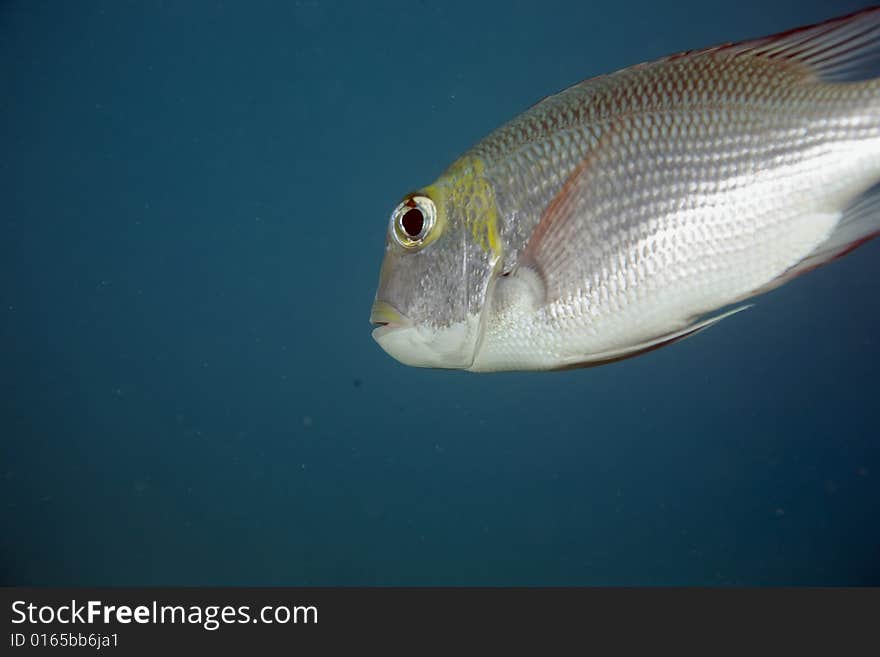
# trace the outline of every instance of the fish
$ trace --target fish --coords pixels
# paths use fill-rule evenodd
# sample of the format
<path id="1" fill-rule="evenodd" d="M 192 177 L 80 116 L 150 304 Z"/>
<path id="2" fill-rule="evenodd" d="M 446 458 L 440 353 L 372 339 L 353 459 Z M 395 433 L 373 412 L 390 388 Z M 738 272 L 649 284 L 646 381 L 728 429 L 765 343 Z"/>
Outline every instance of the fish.
<path id="1" fill-rule="evenodd" d="M 389 217 L 379 282 L 371 312 L 372 335 L 381 348 L 404 365 L 480 372 L 561 370 L 605 364 L 636 356 L 687 338 L 747 308 L 749 300 L 852 251 L 880 231 L 880 6 L 763 38 L 686 51 L 585 80 L 544 99 L 485 137 L 455 160 L 433 183 L 404 195 Z"/>

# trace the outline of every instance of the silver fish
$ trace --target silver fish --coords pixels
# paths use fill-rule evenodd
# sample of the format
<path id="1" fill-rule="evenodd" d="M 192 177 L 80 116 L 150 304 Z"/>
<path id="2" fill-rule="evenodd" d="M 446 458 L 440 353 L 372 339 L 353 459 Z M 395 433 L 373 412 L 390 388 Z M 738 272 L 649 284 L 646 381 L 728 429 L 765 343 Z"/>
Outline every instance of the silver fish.
<path id="1" fill-rule="evenodd" d="M 542 370 L 595 365 L 630 357 L 686 337 L 743 308 L 736 305 L 844 254 L 880 232 L 880 133 L 880 14 L 880 7 L 770 37 L 682 53 L 585 81 L 546 98 L 481 141 L 450 166 L 435 183 L 406 196 L 391 214 L 378 290 L 371 315 L 376 340 L 391 356 L 408 365 L 473 370 Z"/>

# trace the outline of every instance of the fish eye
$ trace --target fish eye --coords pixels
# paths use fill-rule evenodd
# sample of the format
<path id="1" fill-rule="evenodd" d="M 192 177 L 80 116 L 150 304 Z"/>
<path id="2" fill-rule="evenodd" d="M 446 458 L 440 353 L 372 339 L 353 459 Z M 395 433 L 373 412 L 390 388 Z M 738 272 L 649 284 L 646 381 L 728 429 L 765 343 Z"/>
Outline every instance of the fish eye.
<path id="1" fill-rule="evenodd" d="M 391 233 L 397 243 L 408 249 L 413 249 L 422 246 L 426 238 L 434 225 L 436 216 L 436 206 L 430 198 L 420 195 L 414 195 L 407 198 L 396 207 L 391 218 Z"/>
<path id="2" fill-rule="evenodd" d="M 417 208 L 411 208 L 404 213 L 401 219 L 401 225 L 408 236 L 416 240 L 421 233 L 424 223 L 424 217 L 421 210 Z"/>

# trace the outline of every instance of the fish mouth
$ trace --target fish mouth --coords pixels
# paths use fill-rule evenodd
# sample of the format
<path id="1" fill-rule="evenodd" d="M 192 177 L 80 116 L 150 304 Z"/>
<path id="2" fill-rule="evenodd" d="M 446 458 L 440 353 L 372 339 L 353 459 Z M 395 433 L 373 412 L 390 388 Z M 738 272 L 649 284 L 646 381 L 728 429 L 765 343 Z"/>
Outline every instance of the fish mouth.
<path id="1" fill-rule="evenodd" d="M 412 326 L 412 322 L 395 308 L 394 306 L 384 301 L 374 301 L 371 311 L 370 322 L 376 327 L 371 334 L 376 340 L 389 332 L 403 328 L 407 328 Z"/>

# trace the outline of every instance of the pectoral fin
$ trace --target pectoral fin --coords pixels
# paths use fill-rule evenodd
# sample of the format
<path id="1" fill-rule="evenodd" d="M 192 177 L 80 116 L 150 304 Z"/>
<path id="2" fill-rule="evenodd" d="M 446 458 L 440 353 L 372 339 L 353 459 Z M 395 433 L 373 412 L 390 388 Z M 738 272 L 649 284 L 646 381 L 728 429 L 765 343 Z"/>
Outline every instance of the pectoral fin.
<path id="1" fill-rule="evenodd" d="M 546 293 L 544 301 L 550 302 L 577 288 L 587 277 L 592 266 L 603 259 L 603 252 L 607 247 L 607 236 L 600 232 L 611 222 L 606 212 L 595 204 L 597 194 L 608 197 L 610 189 L 624 195 L 632 184 L 618 174 L 622 161 L 634 158 L 633 146 L 623 147 L 622 128 L 618 121 L 605 127 L 602 134 L 548 205 L 520 257 L 518 264 L 537 273 L 541 279 Z"/>

